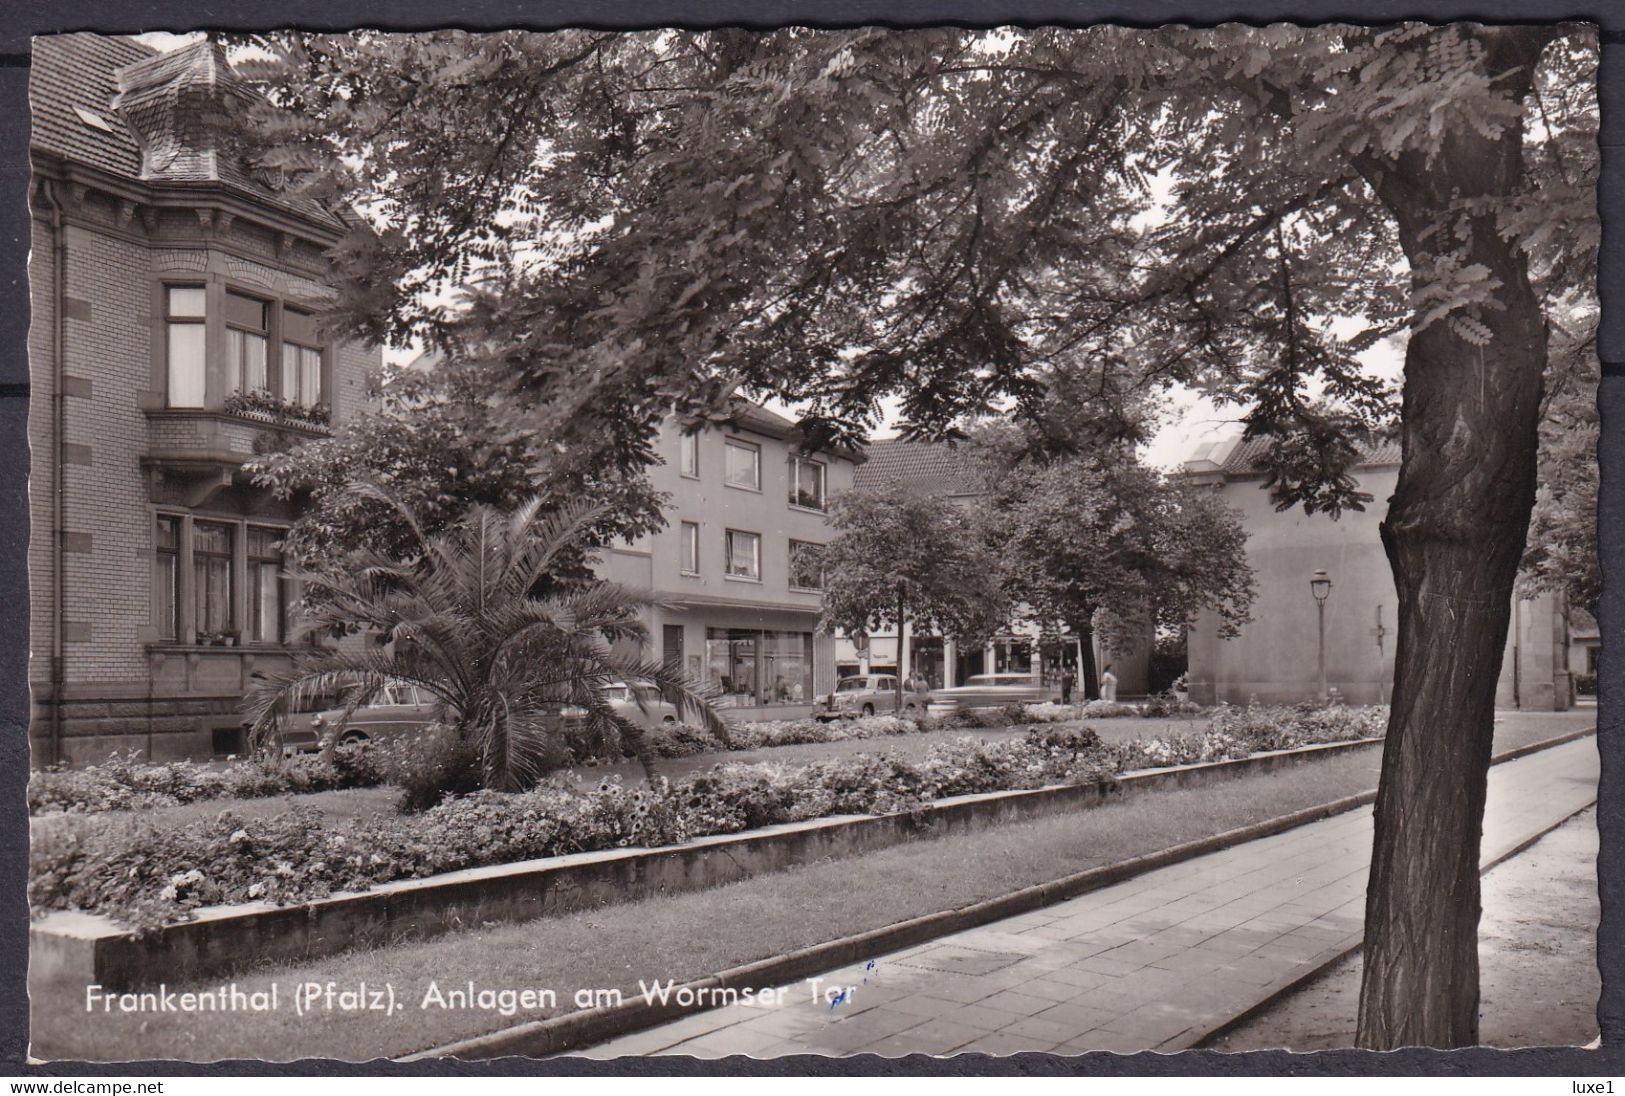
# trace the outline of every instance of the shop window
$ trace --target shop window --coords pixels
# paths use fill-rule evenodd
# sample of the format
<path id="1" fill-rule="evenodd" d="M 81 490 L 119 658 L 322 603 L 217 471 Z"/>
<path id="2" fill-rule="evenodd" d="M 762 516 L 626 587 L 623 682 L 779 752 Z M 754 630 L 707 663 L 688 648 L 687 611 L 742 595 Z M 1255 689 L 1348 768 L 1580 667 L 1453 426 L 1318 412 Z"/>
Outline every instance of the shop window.
<path id="1" fill-rule="evenodd" d="M 707 628 L 707 670 L 710 680 L 719 690 L 721 707 L 809 703 L 813 695 L 813 637 L 811 632 L 777 632 L 748 629 Z"/>

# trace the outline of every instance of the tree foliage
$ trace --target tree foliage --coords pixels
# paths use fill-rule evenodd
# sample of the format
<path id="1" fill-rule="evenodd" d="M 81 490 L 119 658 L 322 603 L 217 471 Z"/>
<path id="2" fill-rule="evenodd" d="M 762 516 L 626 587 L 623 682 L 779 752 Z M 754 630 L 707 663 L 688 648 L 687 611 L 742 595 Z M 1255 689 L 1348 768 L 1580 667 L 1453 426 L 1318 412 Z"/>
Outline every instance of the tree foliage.
<path id="1" fill-rule="evenodd" d="M 834 498 L 830 521 L 837 534 L 826 546 L 822 627 L 852 633 L 894 629 L 905 620 L 916 633 L 936 634 L 967 641 L 981 641 L 1006 625 L 1009 607 L 1000 588 L 1001 563 L 969 514 L 950 500 L 893 487 L 868 491 L 848 491 Z"/>
<path id="2" fill-rule="evenodd" d="M 351 687 L 353 705 L 393 682 L 413 683 L 437 700 L 441 714 L 477 762 L 486 788 L 516 790 L 570 759 L 562 708 L 582 709 L 580 735 L 599 754 L 618 757 L 628 745 L 647 761 L 640 727 L 610 709 L 603 689 L 613 681 L 644 677 L 679 699 L 689 714 L 726 739 L 726 730 L 703 696 L 691 689 L 679 669 L 624 652 L 642 648 L 649 636 L 639 614 L 653 603 L 648 594 L 597 580 L 567 592 L 536 593 L 564 554 L 578 549 L 603 511 L 580 504 L 547 513 L 536 499 L 509 513 L 479 504 L 439 534 L 427 533 L 410 507 L 398 498 L 373 489 L 372 500 L 395 511 L 417 547 L 407 558 L 362 547 L 333 560 L 322 570 L 293 572 L 318 594 L 301 626 L 309 633 L 362 631 L 368 639 L 334 648 L 316 648 L 297 656 L 293 669 L 265 677 L 249 696 L 248 709 L 257 741 L 274 738 L 281 712 L 300 710 L 307 700 Z"/>
<path id="3" fill-rule="evenodd" d="M 1250 436 L 1273 440 L 1263 463 L 1277 502 L 1333 513 L 1368 502 L 1349 473 L 1364 440 L 1393 425 L 1396 393 L 1361 360 L 1384 337 L 1405 341 L 1401 474 L 1382 531 L 1400 594 L 1399 665 L 1377 809 L 1360 1045 L 1460 1045 L 1476 1038 L 1478 845 L 1497 669 L 1536 492 L 1537 434 L 1554 318 L 1594 315 L 1597 46 L 1594 27 L 1413 25 L 1169 28 L 685 31 L 263 37 L 259 78 L 284 113 L 266 112 L 261 163 L 303 175 L 312 193 L 362 202 L 378 229 L 346 241 L 342 313 L 349 330 L 399 339 L 407 334 L 490 361 L 566 442 L 645 425 L 674 406 L 716 411 L 736 386 L 803 401 L 809 439 L 855 439 L 894 395 L 911 431 L 942 436 L 990 405 L 1030 420 L 1060 386 L 1105 408 L 1159 385 L 1185 385 L 1235 404 Z M 466 309 L 447 308 L 443 288 L 478 279 Z"/>
<path id="4" fill-rule="evenodd" d="M 1006 554 L 1021 564 L 1007 569 L 1005 583 L 1011 598 L 1031 620 L 1083 632 L 1098 623 L 1114 646 L 1128 651 L 1147 637 L 1147 628 L 1180 629 L 1201 609 L 1215 611 L 1221 636 L 1234 636 L 1246 620 L 1254 591 L 1252 570 L 1245 555 L 1246 533 L 1235 514 L 1209 490 L 1178 482 L 1137 462 L 1132 451 L 1118 449 L 1048 461 L 1025 459 L 1012 463 L 996 458 L 982 521 L 999 532 Z"/>
<path id="5" fill-rule="evenodd" d="M 491 397 L 492 383 L 482 370 L 450 363 L 428 372 L 403 371 L 375 389 L 379 405 L 342 423 L 334 436 L 262 455 L 248 466 L 258 484 L 304 504 L 283 543 L 284 554 L 296 567 L 315 568 L 360 546 L 398 559 L 419 549 L 416 527 L 431 534 L 448 529 L 474 507 L 513 510 L 535 497 L 547 511 L 573 504 L 592 506 L 594 517 L 580 539 L 559 552 L 548 580 L 580 581 L 587 576 L 586 553 L 618 536 L 637 536 L 660 528 L 662 497 L 650 487 L 642 464 L 650 444 L 646 436 L 631 453 L 602 444 L 574 449 L 555 445 L 524 417 L 511 415 Z M 351 489 L 358 483 L 382 488 L 386 495 Z"/>

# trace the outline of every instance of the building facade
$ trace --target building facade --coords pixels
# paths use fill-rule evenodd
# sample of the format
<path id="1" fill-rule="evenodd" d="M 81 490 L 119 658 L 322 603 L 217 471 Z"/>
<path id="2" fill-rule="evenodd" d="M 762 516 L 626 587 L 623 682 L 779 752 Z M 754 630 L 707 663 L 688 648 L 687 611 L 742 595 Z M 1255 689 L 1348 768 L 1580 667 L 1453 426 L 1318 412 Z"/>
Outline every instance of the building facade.
<path id="1" fill-rule="evenodd" d="M 152 758 L 219 756 L 243 749 L 237 708 L 253 674 L 287 665 L 290 591 L 276 545 L 293 511 L 246 481 L 241 466 L 258 453 L 325 435 L 364 404 L 365 374 L 380 363 L 377 350 L 332 340 L 315 317 L 333 299 L 325 253 L 349 228 L 343 220 L 245 170 L 213 118 L 244 109 L 248 101 L 218 46 L 206 40 L 161 54 L 129 38 L 74 34 L 35 38 L 31 76 L 30 441 L 31 738 L 36 763 L 88 761 L 131 746 Z"/>
<path id="2" fill-rule="evenodd" d="M 830 535 L 826 516 L 830 497 L 851 487 L 860 456 L 847 451 L 803 455 L 794 423 L 762 408 L 742 403 L 734 422 L 689 432 L 675 419 L 663 425 L 655 445 L 662 461 L 649 471 L 653 487 L 669 496 L 665 529 L 632 543 L 616 545 L 607 551 L 600 571 L 605 578 L 653 591 L 661 603 L 648 622 L 659 660 L 682 666 L 691 678 L 716 687 L 719 707 L 730 719 L 792 718 L 810 713 L 816 697 L 832 690 L 835 680 L 835 640 L 818 629 L 824 581 L 821 552 Z"/>
<path id="3" fill-rule="evenodd" d="M 1258 462 L 1268 442 L 1232 440 L 1206 445 L 1183 466 L 1188 480 L 1212 487 L 1235 511 L 1248 534 L 1247 557 L 1255 572 L 1257 592 L 1248 622 L 1236 638 L 1220 639 L 1213 613 L 1201 613 L 1188 631 L 1190 697 L 1200 703 L 1290 703 L 1314 699 L 1320 695 L 1320 663 L 1324 657 L 1326 687 L 1351 704 L 1382 704 L 1391 697 L 1397 636 L 1397 593 L 1378 530 L 1388 498 L 1396 487 L 1401 453 L 1396 442 L 1370 450 L 1354 472 L 1361 489 L 1376 499 L 1364 512 L 1346 512 L 1336 521 L 1323 514 L 1305 515 L 1300 507 L 1278 512 L 1270 500 Z M 1572 704 L 1565 607 L 1560 596 L 1547 594 L 1531 600 L 1514 599 L 1513 618 L 1497 694 L 1497 705 L 1528 710 L 1565 710 Z M 1322 570 L 1331 583 L 1319 605 L 1309 583 Z M 1320 614 L 1324 613 L 1324 647 L 1320 638 Z"/>

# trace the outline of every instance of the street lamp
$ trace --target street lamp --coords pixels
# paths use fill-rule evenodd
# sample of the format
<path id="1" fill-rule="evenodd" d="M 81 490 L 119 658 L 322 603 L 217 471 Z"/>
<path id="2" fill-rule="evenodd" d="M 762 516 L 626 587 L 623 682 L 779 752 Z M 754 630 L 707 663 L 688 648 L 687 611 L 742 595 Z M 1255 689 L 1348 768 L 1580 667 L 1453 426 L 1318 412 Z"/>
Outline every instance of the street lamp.
<path id="1" fill-rule="evenodd" d="M 1310 583 L 1311 592 L 1317 604 L 1318 628 L 1318 652 L 1317 656 L 1320 700 L 1324 705 L 1329 699 L 1326 673 L 1325 650 L 1325 604 L 1333 583 L 1324 569 L 1317 569 L 1313 574 Z"/>

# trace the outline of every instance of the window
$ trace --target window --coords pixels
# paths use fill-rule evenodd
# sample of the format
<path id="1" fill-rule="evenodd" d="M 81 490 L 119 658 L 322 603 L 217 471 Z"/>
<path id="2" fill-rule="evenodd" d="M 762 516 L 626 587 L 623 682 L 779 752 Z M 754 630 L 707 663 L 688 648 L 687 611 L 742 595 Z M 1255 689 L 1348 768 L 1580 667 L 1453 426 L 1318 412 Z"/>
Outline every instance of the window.
<path id="1" fill-rule="evenodd" d="M 683 574 L 695 575 L 699 574 L 700 568 L 699 558 L 700 554 L 700 531 L 698 523 L 683 521 L 680 527 L 681 543 L 681 570 Z"/>
<path id="2" fill-rule="evenodd" d="M 269 392 L 270 386 L 267 368 L 268 330 L 268 307 L 267 302 L 229 291 L 226 295 L 226 332 L 228 390 L 234 392 Z"/>
<path id="3" fill-rule="evenodd" d="M 760 535 L 753 533 L 730 530 L 726 531 L 726 576 L 760 581 Z"/>
<path id="4" fill-rule="evenodd" d="M 822 590 L 824 586 L 824 545 L 790 539 L 789 544 L 789 583 L 792 588 L 807 590 Z"/>
<path id="5" fill-rule="evenodd" d="M 694 479 L 699 477 L 699 433 L 685 433 L 680 436 L 679 442 L 680 450 L 680 475 Z"/>
<path id="6" fill-rule="evenodd" d="M 232 610 L 233 560 L 233 529 L 231 525 L 212 522 L 194 521 L 192 542 L 194 599 L 193 627 L 201 643 L 223 638 L 234 630 Z"/>
<path id="7" fill-rule="evenodd" d="M 286 307 L 283 312 L 281 396 L 285 400 L 308 408 L 324 402 L 322 387 L 322 356 L 315 318 L 309 313 Z"/>
<path id="8" fill-rule="evenodd" d="M 793 455 L 790 462 L 790 475 L 788 502 L 792 505 L 820 511 L 825 510 L 825 465 Z"/>
<path id="9" fill-rule="evenodd" d="M 813 637 L 811 632 L 776 632 L 747 629 L 707 628 L 707 666 L 710 680 L 720 688 L 720 707 L 806 703 L 813 697 Z"/>
<path id="10" fill-rule="evenodd" d="M 251 526 L 247 529 L 247 552 L 249 611 L 249 642 L 266 643 L 281 643 L 285 637 L 283 560 L 277 545 L 281 530 Z"/>
<path id="11" fill-rule="evenodd" d="M 202 408 L 205 402 L 206 346 L 206 292 L 202 286 L 171 286 L 166 289 L 167 386 L 169 407 Z"/>
<path id="12" fill-rule="evenodd" d="M 728 485 L 753 490 L 760 490 L 760 451 L 758 447 L 749 443 L 728 439 L 725 445 L 725 481 Z"/>
<path id="13" fill-rule="evenodd" d="M 179 638 L 179 562 L 180 518 L 172 516 L 158 516 L 155 540 L 154 580 L 155 614 L 160 639 L 173 641 Z"/>

